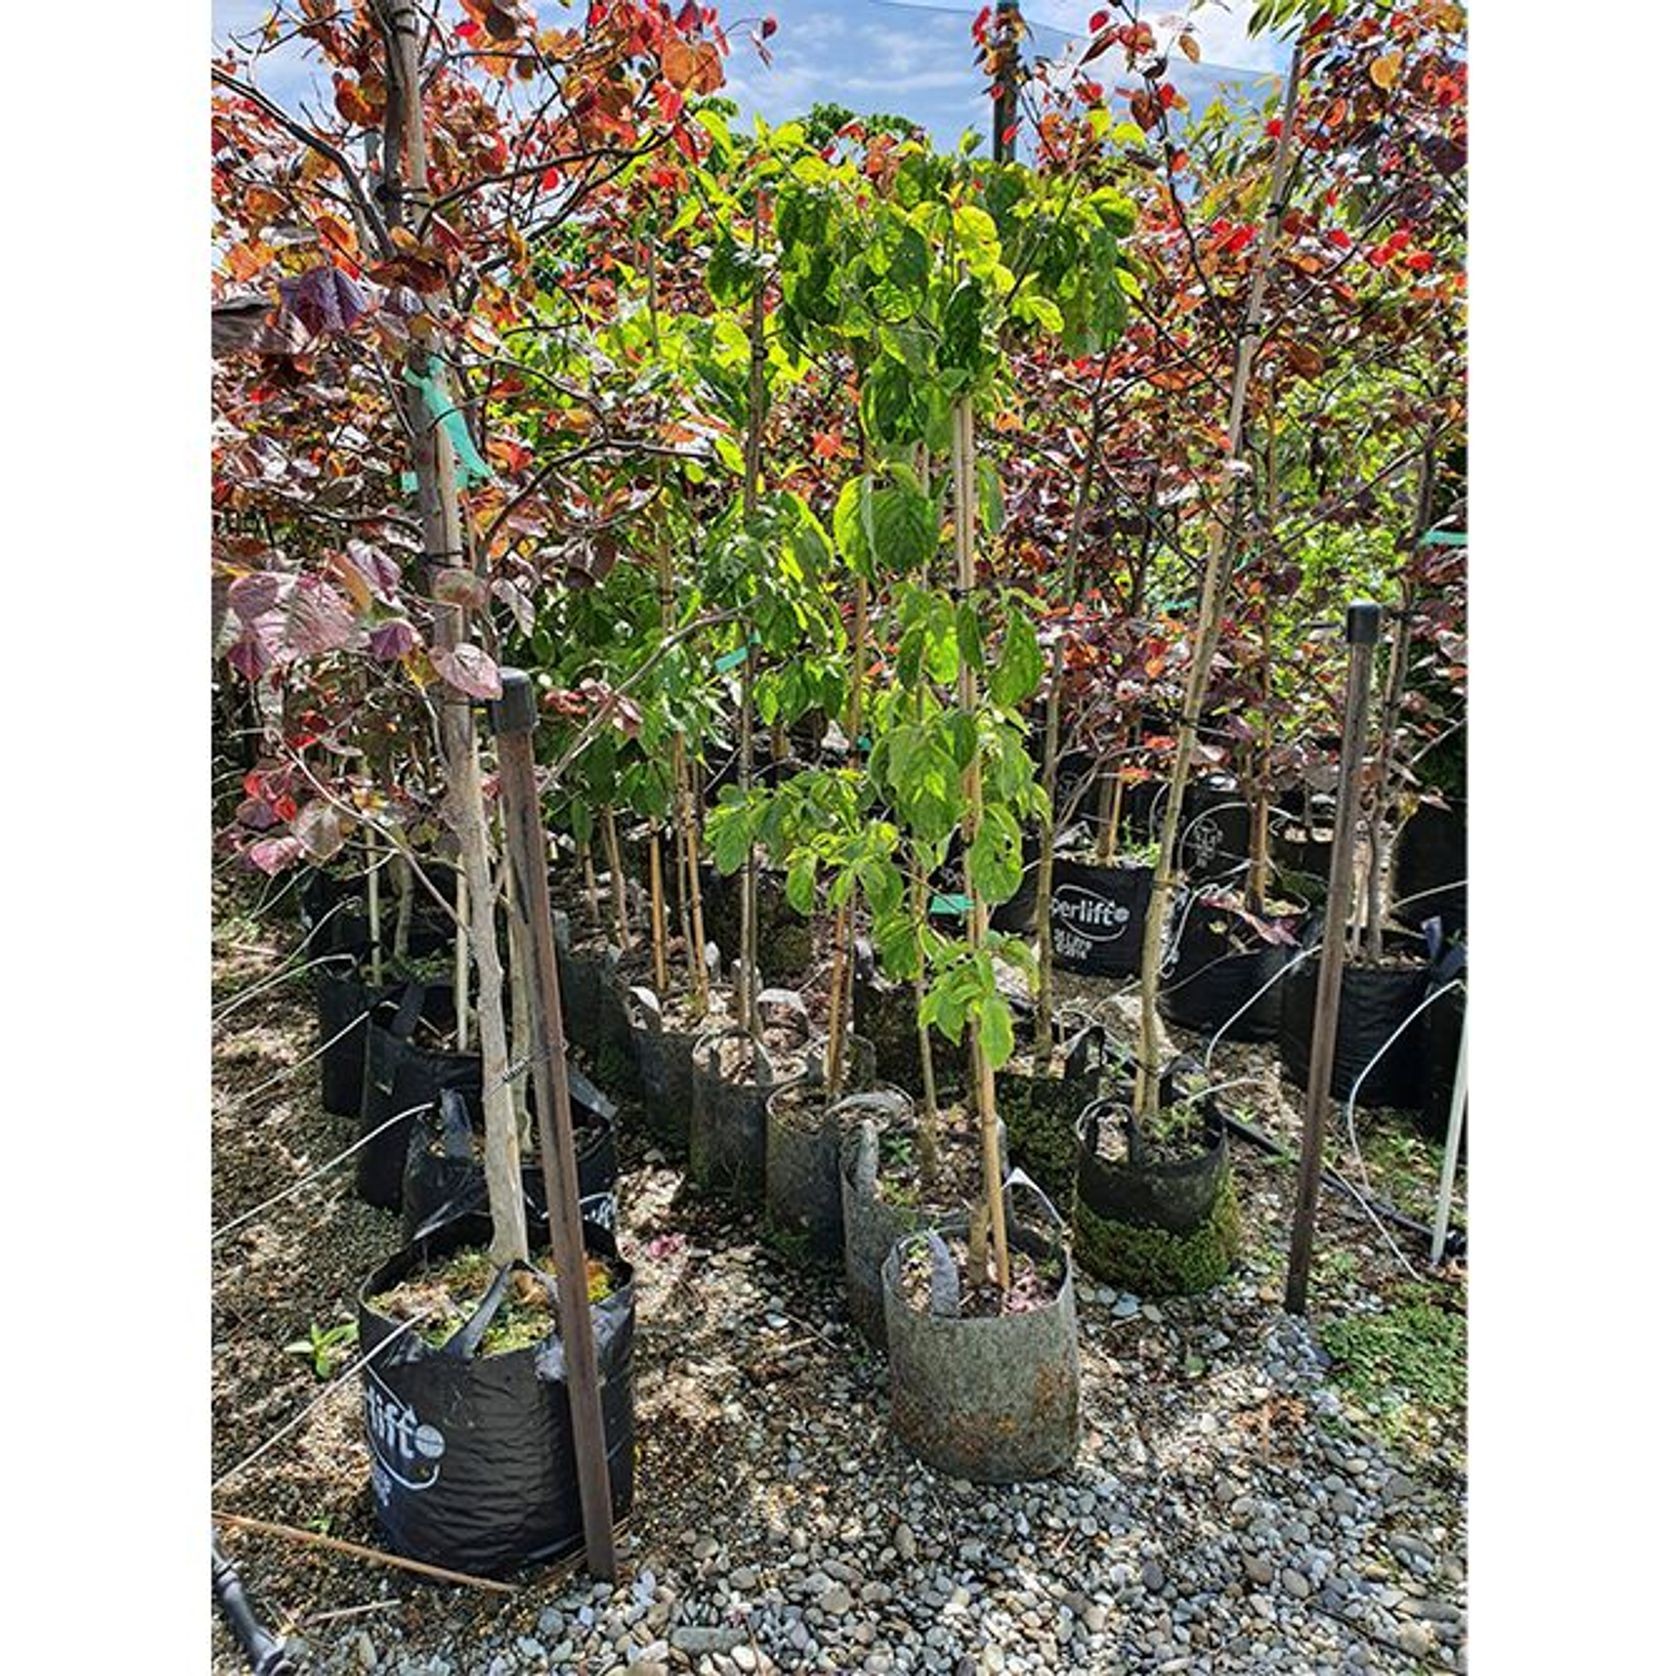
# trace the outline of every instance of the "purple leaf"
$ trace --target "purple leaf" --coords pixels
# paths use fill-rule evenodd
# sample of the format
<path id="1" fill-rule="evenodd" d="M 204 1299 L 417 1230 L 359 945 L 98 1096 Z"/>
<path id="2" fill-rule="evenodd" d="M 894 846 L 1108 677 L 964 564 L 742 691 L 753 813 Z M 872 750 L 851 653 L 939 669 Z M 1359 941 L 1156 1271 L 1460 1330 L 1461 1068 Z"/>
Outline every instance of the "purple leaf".
<path id="1" fill-rule="evenodd" d="M 305 805 L 292 822 L 292 833 L 310 859 L 317 864 L 327 861 L 341 849 L 345 840 L 339 813 L 323 800 L 316 799 Z"/>
<path id="2" fill-rule="evenodd" d="M 393 602 L 400 583 L 401 573 L 398 564 L 383 552 L 362 541 L 351 538 L 347 545 L 347 557 L 375 596 L 388 602 Z"/>
<path id="3" fill-rule="evenodd" d="M 319 577 L 304 577 L 297 580 L 287 609 L 286 630 L 290 649 L 297 657 L 309 657 L 344 649 L 353 644 L 358 634 L 353 611 L 336 589 Z"/>
<path id="4" fill-rule="evenodd" d="M 246 798 L 238 807 L 235 818 L 239 824 L 252 830 L 265 831 L 278 824 L 280 818 L 267 801 L 259 798 Z"/>
<path id="5" fill-rule="evenodd" d="M 488 588 L 483 579 L 469 569 L 454 567 L 437 571 L 432 586 L 434 599 L 470 610 L 481 609 L 488 601 Z"/>
<path id="6" fill-rule="evenodd" d="M 249 861 L 256 867 L 270 877 L 275 875 L 298 860 L 303 855 L 303 847 L 295 837 L 287 835 L 276 839 L 263 840 L 251 846 L 246 853 Z"/>
<path id="7" fill-rule="evenodd" d="M 228 599 L 234 612 L 245 624 L 255 624 L 258 618 L 273 608 L 292 583 L 293 578 L 274 572 L 256 572 L 235 578 L 229 586 Z"/>
<path id="8" fill-rule="evenodd" d="M 334 266 L 322 265 L 296 277 L 281 279 L 278 284 L 284 306 L 299 319 L 311 335 L 350 330 L 369 309 L 369 299 L 353 279 Z"/>
<path id="9" fill-rule="evenodd" d="M 420 637 L 410 624 L 403 619 L 383 623 L 372 630 L 369 640 L 369 650 L 375 659 L 386 662 L 394 662 L 404 657 L 420 643 Z"/>
<path id="10" fill-rule="evenodd" d="M 502 693 L 498 665 L 478 647 L 463 642 L 450 649 L 433 649 L 431 653 L 432 662 L 439 675 L 452 686 L 471 697 L 481 699 L 498 699 Z"/>

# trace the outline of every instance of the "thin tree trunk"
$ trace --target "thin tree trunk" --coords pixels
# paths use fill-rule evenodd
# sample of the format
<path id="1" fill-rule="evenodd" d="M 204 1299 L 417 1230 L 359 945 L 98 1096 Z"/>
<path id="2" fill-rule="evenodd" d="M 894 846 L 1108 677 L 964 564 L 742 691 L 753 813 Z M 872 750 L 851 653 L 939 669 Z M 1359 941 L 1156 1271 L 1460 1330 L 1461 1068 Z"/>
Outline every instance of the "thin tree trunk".
<path id="1" fill-rule="evenodd" d="M 371 968 L 374 987 L 381 987 L 384 980 L 384 957 L 382 937 L 380 874 L 382 863 L 376 857 L 370 836 L 364 846 L 369 864 L 366 888 L 369 929 L 371 944 Z"/>
<path id="2" fill-rule="evenodd" d="M 1413 583 L 1403 581 L 1402 606 L 1389 662 L 1379 724 L 1379 740 L 1369 817 L 1370 843 L 1367 884 L 1366 928 L 1369 959 L 1376 963 L 1383 957 L 1384 881 L 1386 862 L 1385 834 L 1395 747 L 1412 643 L 1412 621 L 1418 595 Z M 1435 451 L 1428 445 L 1422 457 L 1411 548 L 1411 553 L 1430 526 L 1435 477 Z"/>
<path id="3" fill-rule="evenodd" d="M 608 806 L 603 812 L 603 826 L 612 887 L 613 914 L 619 947 L 626 951 L 630 947 L 631 937 L 627 906 L 626 881 L 615 819 L 614 810 Z"/>
<path id="4" fill-rule="evenodd" d="M 603 923 L 596 872 L 593 857 L 592 833 L 583 844 L 582 857 L 586 908 L 591 925 L 597 930 L 601 928 Z"/>
<path id="5" fill-rule="evenodd" d="M 1035 1057 L 1038 1070 L 1045 1073 L 1051 1065 L 1053 1046 L 1053 956 L 1051 914 L 1053 871 L 1057 824 L 1055 809 L 1059 747 L 1061 693 L 1064 662 L 1064 636 L 1055 640 L 1047 696 L 1042 784 L 1048 810 L 1039 825 L 1039 846 L 1034 911 L 1038 964 L 1035 1033 Z"/>
<path id="6" fill-rule="evenodd" d="M 414 897 L 414 883 L 412 869 L 404 853 L 398 852 L 396 859 L 397 877 L 397 915 L 394 940 L 394 958 L 398 967 L 407 961 L 411 936 L 411 926 Z"/>
<path id="7" fill-rule="evenodd" d="M 1298 101 L 1302 47 L 1293 47 L 1264 223 L 1247 305 L 1237 345 L 1222 479 L 1213 518 L 1200 599 L 1198 623 L 1183 712 L 1178 732 L 1142 946 L 1140 1042 L 1133 1108 L 1138 1121 L 1155 1120 L 1159 1107 L 1160 1064 L 1158 1002 L 1165 925 L 1175 882 L 1175 850 L 1188 776 L 1197 744 L 1200 715 L 1209 682 L 1231 567 L 1233 522 L 1237 508 L 1237 465 L 1241 448 L 1246 395 L 1262 317 L 1264 295 L 1281 215 Z"/>
<path id="8" fill-rule="evenodd" d="M 650 900 L 653 976 L 655 990 L 662 998 L 668 983 L 666 935 L 667 931 L 664 905 L 662 849 L 658 833 L 654 826 L 649 837 L 650 865 Z"/>
<path id="9" fill-rule="evenodd" d="M 701 1017 L 708 1017 L 710 998 L 701 884 L 699 866 L 699 837 L 697 819 L 697 767 L 686 760 L 683 737 L 677 733 L 675 744 L 679 831 L 678 836 L 678 866 L 681 858 L 679 852 L 684 846 L 686 862 L 686 891 L 690 914 L 689 977 L 694 984 Z"/>
<path id="10" fill-rule="evenodd" d="M 455 860 L 455 908 L 457 927 L 454 942 L 455 1049 L 462 1053 L 469 1051 L 471 1036 L 470 980 L 471 964 L 470 926 L 472 917 L 468 883 L 462 862 Z"/>
<path id="11" fill-rule="evenodd" d="M 442 723 L 447 789 L 446 811 L 459 843 L 468 902 L 471 953 L 478 977 L 477 1012 L 483 1067 L 486 1177 L 493 1230 L 490 1255 L 497 1264 L 529 1256 L 521 1183 L 518 1132 L 508 1078 L 507 1040 L 502 1008 L 502 971 L 495 935 L 495 907 L 477 741 L 468 700 L 457 694 L 443 698 Z M 398 157 L 386 156 L 385 180 L 402 183 L 402 194 L 390 205 L 391 220 L 402 222 L 408 202 L 428 203 L 426 140 L 419 73 L 419 14 L 411 0 L 376 0 L 388 42 L 388 100 L 397 109 L 401 146 Z M 465 554 L 453 448 L 445 429 L 433 421 L 420 388 L 409 390 L 408 407 L 426 557 L 439 569 L 457 564 Z M 458 608 L 438 600 L 432 612 L 436 645 L 446 650 L 459 642 L 461 613 Z M 424 343 L 415 343 L 409 365 L 417 378 L 427 375 L 430 356 Z"/>
<path id="12" fill-rule="evenodd" d="M 1003 1293 L 1010 1289 L 1010 1260 L 1003 1208 L 998 1123 L 993 1070 L 975 1027 L 970 1031 L 976 1097 L 982 1142 L 984 1193 L 988 1217 L 988 1235 L 995 1258 L 996 1281 Z M 976 507 L 973 406 L 968 396 L 954 405 L 954 482 L 957 585 L 964 597 L 970 597 L 975 586 Z M 963 856 L 964 891 L 971 902 L 967 920 L 969 941 L 975 950 L 988 943 L 989 913 L 973 884 L 971 850 L 982 815 L 982 773 L 976 752 L 965 770 L 966 844 Z M 959 705 L 970 716 L 977 711 L 977 673 L 962 659 L 959 678 Z M 980 1253 L 977 1272 L 984 1272 Z"/>

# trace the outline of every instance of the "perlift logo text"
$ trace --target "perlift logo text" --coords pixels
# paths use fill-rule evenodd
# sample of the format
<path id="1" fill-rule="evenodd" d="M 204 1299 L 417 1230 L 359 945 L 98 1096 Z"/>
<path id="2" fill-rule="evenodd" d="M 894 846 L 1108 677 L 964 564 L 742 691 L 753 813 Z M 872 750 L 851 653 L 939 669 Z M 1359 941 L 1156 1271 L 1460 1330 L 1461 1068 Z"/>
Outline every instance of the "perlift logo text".
<path id="1" fill-rule="evenodd" d="M 395 1395 L 374 1374 L 365 1386 L 365 1405 L 369 1437 L 377 1463 L 391 1479 L 410 1490 L 423 1491 L 435 1483 L 440 1471 L 440 1460 L 446 1449 L 446 1440 L 434 1426 L 420 1423 L 413 1407 Z"/>
<path id="2" fill-rule="evenodd" d="M 1131 907 L 1095 893 L 1080 885 L 1061 885 L 1054 893 L 1051 902 L 1051 915 L 1054 920 L 1067 922 L 1085 937 L 1095 942 L 1113 941 L 1122 936 L 1131 919 Z"/>

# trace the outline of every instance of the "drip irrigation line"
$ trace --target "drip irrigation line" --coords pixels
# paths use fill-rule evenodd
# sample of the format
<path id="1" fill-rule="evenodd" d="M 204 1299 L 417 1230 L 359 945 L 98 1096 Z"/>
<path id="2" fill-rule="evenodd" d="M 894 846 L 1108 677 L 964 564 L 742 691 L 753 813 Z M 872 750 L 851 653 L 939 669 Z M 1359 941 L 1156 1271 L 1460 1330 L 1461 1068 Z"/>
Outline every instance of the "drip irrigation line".
<path id="1" fill-rule="evenodd" d="M 1363 1184 L 1371 1195 L 1373 1189 L 1359 1145 L 1354 1121 L 1355 1103 L 1362 1084 L 1375 1065 L 1415 1019 L 1438 999 L 1456 989 L 1465 987 L 1461 980 L 1456 977 L 1425 997 L 1385 1040 L 1356 1077 L 1350 1089 L 1346 1103 L 1345 1116 L 1350 1144 Z M 1383 1225 L 1379 1222 L 1380 1230 L 1414 1279 L 1421 1278 L 1398 1249 Z"/>
<path id="2" fill-rule="evenodd" d="M 1303 950 L 1266 981 L 1220 1025 L 1207 1044 L 1204 1060 L 1204 1066 L 1208 1074 L 1211 1057 L 1228 1027 L 1247 1011 L 1270 988 L 1307 957 L 1320 949 L 1322 943 L 1318 941 Z"/>
<path id="3" fill-rule="evenodd" d="M 212 1244 L 249 1222 L 274 1205 L 290 1197 L 315 1180 L 346 1160 L 378 1135 L 399 1122 L 415 1116 L 429 1108 L 430 1101 L 394 1115 L 361 1136 L 342 1152 L 261 1203 L 211 1233 Z"/>
<path id="4" fill-rule="evenodd" d="M 210 1489 L 212 1494 L 231 1479 L 245 1470 L 297 1427 L 310 1414 L 342 1389 L 350 1377 L 358 1373 L 394 1340 L 440 1310 L 441 1303 L 433 1303 L 397 1326 L 365 1355 L 347 1367 L 320 1393 L 247 1456 L 212 1482 Z"/>

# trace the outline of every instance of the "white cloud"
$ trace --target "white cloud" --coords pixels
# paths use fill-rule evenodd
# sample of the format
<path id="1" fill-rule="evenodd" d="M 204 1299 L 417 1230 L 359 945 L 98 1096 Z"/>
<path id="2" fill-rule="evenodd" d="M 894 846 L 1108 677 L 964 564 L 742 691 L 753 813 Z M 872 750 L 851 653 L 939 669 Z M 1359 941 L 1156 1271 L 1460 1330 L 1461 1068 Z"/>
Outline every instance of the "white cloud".
<path id="1" fill-rule="evenodd" d="M 1284 63 L 1286 47 L 1269 35 L 1253 40 L 1248 32 L 1253 0 L 1211 0 L 1193 10 L 1187 0 L 1143 9 L 1143 15 L 1155 24 L 1163 17 L 1190 17 L 1206 65 L 1226 68 L 1273 69 Z M 1057 29 L 1086 40 L 1088 18 L 1100 9 L 1115 10 L 1094 0 L 1023 0 L 1022 8 L 1026 21 L 1034 28 Z M 945 0 L 864 0 L 867 4 L 892 10 L 911 9 L 942 11 L 953 10 Z M 1042 48 L 1051 54 L 1055 43 L 1041 42 Z M 966 15 L 973 16 L 978 8 L 973 4 Z"/>

